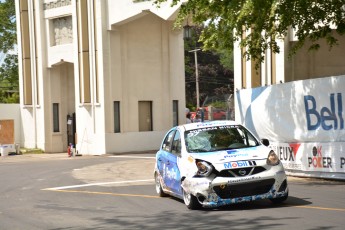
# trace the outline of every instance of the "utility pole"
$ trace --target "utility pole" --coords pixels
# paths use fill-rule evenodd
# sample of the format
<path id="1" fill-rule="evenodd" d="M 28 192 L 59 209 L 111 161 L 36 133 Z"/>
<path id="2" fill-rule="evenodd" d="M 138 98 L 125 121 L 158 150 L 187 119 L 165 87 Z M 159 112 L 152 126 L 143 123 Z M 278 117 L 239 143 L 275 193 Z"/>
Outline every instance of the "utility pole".
<path id="1" fill-rule="evenodd" d="M 194 52 L 195 61 L 196 75 L 196 96 L 197 103 L 196 105 L 198 110 L 200 106 L 199 95 L 199 81 L 198 68 L 197 53 L 197 52 L 201 50 L 200 47 L 199 49 L 195 49 L 188 52 Z"/>

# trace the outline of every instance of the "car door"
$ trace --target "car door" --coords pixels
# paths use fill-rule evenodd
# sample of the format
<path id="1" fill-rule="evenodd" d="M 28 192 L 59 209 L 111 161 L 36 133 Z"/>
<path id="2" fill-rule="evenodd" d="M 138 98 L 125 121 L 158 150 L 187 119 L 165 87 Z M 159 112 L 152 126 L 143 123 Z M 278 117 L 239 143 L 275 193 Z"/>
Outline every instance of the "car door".
<path id="1" fill-rule="evenodd" d="M 174 129 L 173 129 L 166 135 L 161 147 L 160 151 L 158 152 L 157 159 L 157 167 L 159 172 L 162 177 L 164 184 L 164 188 L 169 190 L 170 192 L 171 190 L 168 176 L 169 174 L 169 167 L 166 167 L 170 164 L 169 161 L 169 154 L 173 140 L 174 135 L 176 130 Z"/>
<path id="2" fill-rule="evenodd" d="M 172 190 L 174 193 L 182 195 L 181 182 L 181 176 L 179 166 L 178 164 L 181 157 L 181 143 L 180 132 L 176 129 L 171 147 L 169 154 L 167 165 L 168 164 L 170 165 L 171 173 L 171 180 L 170 182 Z"/>
<path id="3" fill-rule="evenodd" d="M 166 136 L 161 149 L 158 157 L 157 162 L 158 169 L 163 179 L 164 184 L 166 188 L 171 192 L 176 193 L 180 193 L 181 190 L 180 185 L 180 172 L 178 168 L 177 161 L 178 156 L 179 158 L 180 152 L 180 148 L 181 144 L 179 144 L 180 138 L 179 132 L 175 130 L 171 130 Z"/>

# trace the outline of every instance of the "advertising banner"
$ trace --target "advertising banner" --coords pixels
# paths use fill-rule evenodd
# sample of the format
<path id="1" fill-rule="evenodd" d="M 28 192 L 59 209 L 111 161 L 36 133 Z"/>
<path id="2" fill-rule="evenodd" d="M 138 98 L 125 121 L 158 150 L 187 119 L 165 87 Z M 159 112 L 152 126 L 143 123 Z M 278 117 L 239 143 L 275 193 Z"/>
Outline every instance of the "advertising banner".
<path id="1" fill-rule="evenodd" d="M 333 177 L 340 172 L 340 177 L 345 178 L 344 162 L 345 156 L 345 115 L 344 111 L 345 105 L 345 76 L 339 76 L 291 82 L 264 87 L 249 89 L 238 90 L 236 96 L 236 109 L 238 110 L 236 120 L 241 122 L 259 137 L 269 139 L 280 155 L 286 169 L 296 172 L 303 172 L 309 175 L 319 174 L 318 177 Z M 287 159 L 288 152 L 290 154 Z"/>
<path id="2" fill-rule="evenodd" d="M 289 175 L 305 176 L 306 175 L 316 177 L 326 178 L 339 179 L 345 180 L 345 147 L 344 143 L 340 142 L 316 143 L 283 143 L 271 142 L 270 144 L 271 148 L 275 151 L 279 158 L 282 162 Z"/>

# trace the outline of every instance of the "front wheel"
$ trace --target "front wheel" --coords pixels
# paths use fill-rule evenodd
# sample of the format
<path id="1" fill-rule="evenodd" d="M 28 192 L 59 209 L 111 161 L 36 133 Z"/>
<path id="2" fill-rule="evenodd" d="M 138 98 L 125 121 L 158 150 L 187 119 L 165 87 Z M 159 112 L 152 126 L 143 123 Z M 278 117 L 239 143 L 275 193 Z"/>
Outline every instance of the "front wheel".
<path id="1" fill-rule="evenodd" d="M 163 197 L 167 195 L 163 192 L 163 190 L 161 184 L 159 175 L 157 174 L 159 173 L 155 173 L 155 185 L 156 191 L 159 197 Z"/>
<path id="2" fill-rule="evenodd" d="M 271 202 L 275 204 L 279 204 L 284 202 L 288 197 L 288 194 L 286 194 L 286 195 L 282 197 L 274 198 L 270 199 Z"/>
<path id="3" fill-rule="evenodd" d="M 200 209 L 201 207 L 201 205 L 195 196 L 189 193 L 185 192 L 184 188 L 183 191 L 183 199 L 185 204 L 188 208 L 189 209 L 193 210 Z"/>

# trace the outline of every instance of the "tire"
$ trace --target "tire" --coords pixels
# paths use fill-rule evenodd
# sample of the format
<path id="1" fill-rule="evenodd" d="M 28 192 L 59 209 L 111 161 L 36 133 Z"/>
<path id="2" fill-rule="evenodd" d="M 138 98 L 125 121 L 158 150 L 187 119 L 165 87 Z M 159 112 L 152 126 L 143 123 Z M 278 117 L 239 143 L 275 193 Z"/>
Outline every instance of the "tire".
<path id="1" fill-rule="evenodd" d="M 271 202 L 275 204 L 280 204 L 284 202 L 288 198 L 288 194 L 286 194 L 286 196 L 276 198 L 270 199 Z"/>
<path id="2" fill-rule="evenodd" d="M 183 190 L 183 198 L 185 205 L 189 208 L 187 209 L 196 210 L 201 208 L 201 205 L 195 196 L 189 193 L 188 193 Z"/>
<path id="3" fill-rule="evenodd" d="M 159 197 L 165 197 L 166 195 L 163 191 L 158 173 L 155 173 L 155 185 L 156 191 Z"/>

